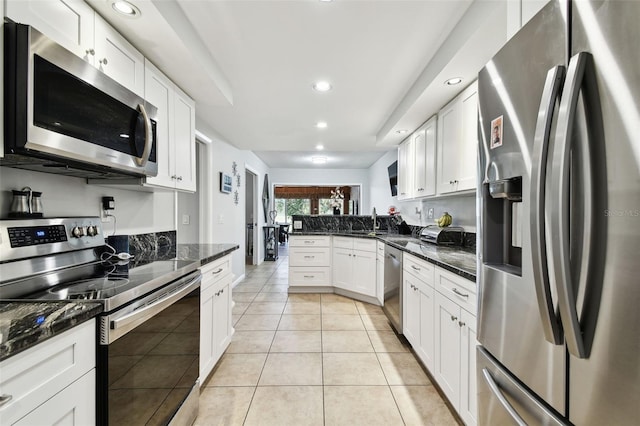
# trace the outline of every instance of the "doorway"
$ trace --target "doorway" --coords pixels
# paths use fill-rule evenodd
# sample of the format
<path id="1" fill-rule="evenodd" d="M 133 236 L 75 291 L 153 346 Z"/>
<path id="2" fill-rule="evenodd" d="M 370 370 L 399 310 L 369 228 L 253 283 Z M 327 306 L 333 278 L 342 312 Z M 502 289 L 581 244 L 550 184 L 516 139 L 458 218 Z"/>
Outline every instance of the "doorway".
<path id="1" fill-rule="evenodd" d="M 246 184 L 245 199 L 245 244 L 245 265 L 258 265 L 259 242 L 258 235 L 257 197 L 258 175 L 247 166 L 245 166 L 245 180 Z"/>

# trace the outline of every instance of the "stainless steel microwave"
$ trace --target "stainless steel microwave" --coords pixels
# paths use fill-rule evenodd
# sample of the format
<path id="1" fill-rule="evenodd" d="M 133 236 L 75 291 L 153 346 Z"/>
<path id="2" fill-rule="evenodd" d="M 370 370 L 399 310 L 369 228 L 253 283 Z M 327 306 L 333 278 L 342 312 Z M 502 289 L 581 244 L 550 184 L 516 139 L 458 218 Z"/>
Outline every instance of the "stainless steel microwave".
<path id="1" fill-rule="evenodd" d="M 156 130 L 157 108 L 75 55 L 31 27 L 9 22 L 5 28 L 5 157 L 0 161 L 2 165 L 38 171 L 91 178 L 108 177 L 155 176 L 157 172 L 156 151 Z"/>

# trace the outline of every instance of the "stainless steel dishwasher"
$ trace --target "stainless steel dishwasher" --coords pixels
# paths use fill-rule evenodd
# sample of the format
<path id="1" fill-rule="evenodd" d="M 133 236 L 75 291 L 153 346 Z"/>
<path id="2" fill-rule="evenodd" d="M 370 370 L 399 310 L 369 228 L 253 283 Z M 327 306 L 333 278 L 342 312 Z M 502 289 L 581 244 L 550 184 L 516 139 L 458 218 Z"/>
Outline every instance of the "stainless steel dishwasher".
<path id="1" fill-rule="evenodd" d="M 398 334 L 402 334 L 402 307 L 403 303 L 402 288 L 402 276 L 403 272 L 402 261 L 402 251 L 385 243 L 384 280 L 384 301 L 383 310 L 392 325 Z"/>

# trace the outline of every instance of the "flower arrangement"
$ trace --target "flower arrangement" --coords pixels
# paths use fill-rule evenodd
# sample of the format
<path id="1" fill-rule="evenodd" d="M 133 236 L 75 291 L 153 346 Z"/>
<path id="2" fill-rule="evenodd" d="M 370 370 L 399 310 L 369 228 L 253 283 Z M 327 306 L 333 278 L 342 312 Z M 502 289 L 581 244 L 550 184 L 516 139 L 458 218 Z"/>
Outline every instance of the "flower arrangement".
<path id="1" fill-rule="evenodd" d="M 341 190 L 340 187 L 336 187 L 335 191 L 331 189 L 331 194 L 330 199 L 332 200 L 331 205 L 331 207 L 335 208 L 339 208 L 343 205 L 339 201 L 344 199 L 344 195 Z"/>

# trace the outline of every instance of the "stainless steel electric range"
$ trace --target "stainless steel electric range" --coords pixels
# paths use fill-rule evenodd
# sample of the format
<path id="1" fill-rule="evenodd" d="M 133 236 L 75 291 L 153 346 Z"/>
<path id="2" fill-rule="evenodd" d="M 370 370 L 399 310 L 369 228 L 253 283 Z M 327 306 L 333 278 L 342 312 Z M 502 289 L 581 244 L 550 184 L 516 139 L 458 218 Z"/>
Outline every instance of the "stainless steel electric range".
<path id="1" fill-rule="evenodd" d="M 199 390 L 200 282 L 201 276 L 196 262 L 180 260 L 141 261 L 137 258 L 135 264 L 117 257 L 105 243 L 100 220 L 96 217 L 73 218 L 0 220 L 0 300 L 79 301 L 101 302 L 104 311 L 97 320 L 97 358 L 96 423 L 100 425 L 144 425 L 191 424 L 197 415 Z"/>

